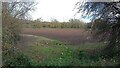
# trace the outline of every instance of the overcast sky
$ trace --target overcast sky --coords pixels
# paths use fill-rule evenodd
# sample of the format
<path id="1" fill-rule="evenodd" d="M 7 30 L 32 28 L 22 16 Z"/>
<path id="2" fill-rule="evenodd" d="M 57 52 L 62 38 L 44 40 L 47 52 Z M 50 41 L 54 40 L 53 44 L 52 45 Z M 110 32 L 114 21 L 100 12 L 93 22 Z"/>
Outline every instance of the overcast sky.
<path id="1" fill-rule="evenodd" d="M 75 14 L 75 11 L 72 11 L 76 3 L 77 2 L 80 0 L 39 0 L 39 2 L 37 6 L 36 5 L 36 10 L 35 11 L 31 13 L 32 17 L 34 20 L 38 18 L 41 18 L 45 21 L 52 21 L 50 20 L 54 18 L 57 19 L 59 21 L 67 21 L 72 18 L 74 18 L 74 14 Z M 76 18 L 79 19 L 80 18 L 80 14 L 77 14 L 79 15 L 75 17 Z M 86 19 L 85 21 L 90 21 Z"/>

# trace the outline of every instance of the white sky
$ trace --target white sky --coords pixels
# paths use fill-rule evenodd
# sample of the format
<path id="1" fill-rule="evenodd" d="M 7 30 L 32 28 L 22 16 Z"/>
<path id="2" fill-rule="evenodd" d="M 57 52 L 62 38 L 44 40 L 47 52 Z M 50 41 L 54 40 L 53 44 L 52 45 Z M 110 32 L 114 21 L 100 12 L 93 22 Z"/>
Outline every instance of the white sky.
<path id="1" fill-rule="evenodd" d="M 52 18 L 57 19 L 57 20 L 62 22 L 63 21 L 67 21 L 72 18 L 74 18 L 75 11 L 72 11 L 76 3 L 77 2 L 80 0 L 39 0 L 39 2 L 37 6 L 36 5 L 36 10 L 35 11 L 31 13 L 33 20 L 38 19 L 36 18 L 41 18 L 45 21 L 51 21 Z M 81 18 L 78 16 L 76 17 L 75 18 L 79 19 L 77 18 Z M 89 20 L 84 20 L 87 21 Z"/>

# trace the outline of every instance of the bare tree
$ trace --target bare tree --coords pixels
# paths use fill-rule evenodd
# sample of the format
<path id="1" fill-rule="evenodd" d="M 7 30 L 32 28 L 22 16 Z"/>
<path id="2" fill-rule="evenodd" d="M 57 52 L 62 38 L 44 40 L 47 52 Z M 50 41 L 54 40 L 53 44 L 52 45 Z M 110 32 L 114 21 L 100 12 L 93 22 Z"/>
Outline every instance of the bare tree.
<path id="1" fill-rule="evenodd" d="M 2 15 L 3 29 L 3 42 L 10 43 L 8 44 L 13 44 L 17 42 L 15 41 L 17 41 L 19 36 L 20 30 L 21 26 L 20 28 L 20 23 L 22 19 L 26 19 L 30 16 L 28 14 L 30 13 L 28 12 L 34 10 L 34 8 L 36 4 L 35 2 L 3 2 L 2 5 L 2 9 L 3 7 L 2 11 Z"/>

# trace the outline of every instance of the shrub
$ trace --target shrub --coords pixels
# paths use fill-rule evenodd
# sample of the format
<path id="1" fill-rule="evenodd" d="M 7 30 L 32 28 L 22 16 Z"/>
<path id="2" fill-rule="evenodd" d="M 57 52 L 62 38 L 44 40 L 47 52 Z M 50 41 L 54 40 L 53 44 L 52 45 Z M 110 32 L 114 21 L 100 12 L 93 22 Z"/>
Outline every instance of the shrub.
<path id="1" fill-rule="evenodd" d="M 3 63 L 2 61 L 3 65 L 4 66 L 31 66 L 32 64 L 31 59 L 30 59 L 25 55 L 17 49 L 13 47 L 4 47 L 7 49 L 4 49 L 2 56 L 3 54 L 3 61 L 2 59 Z M 13 50 L 13 48 L 14 48 L 14 49 Z"/>

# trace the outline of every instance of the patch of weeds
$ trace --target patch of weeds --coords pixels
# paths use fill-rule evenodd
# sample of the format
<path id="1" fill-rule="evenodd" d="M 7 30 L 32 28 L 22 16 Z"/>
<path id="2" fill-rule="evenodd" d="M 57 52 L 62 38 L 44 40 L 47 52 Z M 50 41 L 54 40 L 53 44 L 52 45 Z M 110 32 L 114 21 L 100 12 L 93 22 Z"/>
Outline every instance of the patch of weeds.
<path id="1" fill-rule="evenodd" d="M 3 56 L 3 66 L 32 66 L 32 63 L 31 58 L 30 60 L 27 56 L 20 52 L 15 50 L 13 51 L 12 49 L 11 51 L 7 51 L 6 54 L 4 51 Z M 9 56 L 8 54 L 9 52 Z M 15 51 L 15 52 L 14 53 L 14 51 Z"/>
<path id="2" fill-rule="evenodd" d="M 67 50 L 65 47 L 65 50 L 61 52 L 60 56 L 56 57 L 50 57 L 46 60 L 39 64 L 42 66 L 67 66 L 71 64 L 72 62 L 73 56 L 71 51 L 68 47 Z M 63 48 L 64 48 L 64 47 L 63 46 Z"/>
<path id="3" fill-rule="evenodd" d="M 78 55 L 80 60 L 86 58 L 88 58 L 87 53 L 84 51 L 79 51 Z"/>

